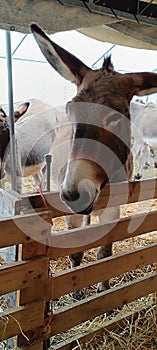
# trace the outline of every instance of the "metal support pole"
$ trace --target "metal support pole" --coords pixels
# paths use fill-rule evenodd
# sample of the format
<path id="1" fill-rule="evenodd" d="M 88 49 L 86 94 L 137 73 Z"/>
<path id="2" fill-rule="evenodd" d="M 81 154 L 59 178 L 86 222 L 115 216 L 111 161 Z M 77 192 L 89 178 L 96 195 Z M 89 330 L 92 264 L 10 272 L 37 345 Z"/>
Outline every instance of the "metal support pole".
<path id="1" fill-rule="evenodd" d="M 51 162 L 52 158 L 51 154 L 46 154 L 45 156 L 46 164 L 47 178 L 47 190 L 49 193 L 50 189 L 50 182 L 51 168 Z"/>
<path id="2" fill-rule="evenodd" d="M 113 44 L 106 52 L 93 63 L 92 66 L 93 67 L 103 58 L 117 45 L 115 44 Z"/>
<path id="3" fill-rule="evenodd" d="M 17 190 L 16 181 L 16 173 L 15 169 L 16 169 L 15 150 L 14 130 L 14 114 L 13 97 L 13 93 L 12 74 L 12 65 L 11 48 L 11 44 L 10 31 L 6 31 L 6 52 L 7 66 L 8 86 L 8 95 L 9 115 L 9 121 L 10 125 L 9 129 L 10 133 L 10 143 L 11 163 L 11 183 L 12 189 L 16 191 Z"/>

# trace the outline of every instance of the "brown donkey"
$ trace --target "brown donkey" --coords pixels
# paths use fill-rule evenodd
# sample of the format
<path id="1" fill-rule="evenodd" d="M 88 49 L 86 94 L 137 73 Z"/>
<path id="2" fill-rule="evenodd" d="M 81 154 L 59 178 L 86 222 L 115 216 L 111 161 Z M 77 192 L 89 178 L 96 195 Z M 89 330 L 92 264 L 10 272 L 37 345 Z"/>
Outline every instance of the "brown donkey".
<path id="1" fill-rule="evenodd" d="M 157 92 L 157 74 L 148 72 L 120 74 L 114 70 L 110 57 L 105 58 L 101 69 L 93 70 L 88 67 L 76 57 L 62 48 L 52 41 L 38 25 L 32 23 L 31 30 L 42 52 L 50 64 L 60 75 L 76 84 L 77 88 L 77 95 L 66 105 L 67 115 L 70 123 L 69 136 L 71 139 L 71 147 L 68 155 L 68 159 L 60 173 L 60 194 L 61 198 L 74 213 L 88 215 L 92 212 L 93 206 L 101 191 L 107 183 L 129 179 L 132 173 L 132 156 L 130 150 L 131 135 L 130 132 L 130 101 L 134 95 L 141 96 Z M 99 259 L 112 254 L 112 246 L 100 247 L 97 257 Z M 79 265 L 82 257 L 82 252 L 71 256 L 73 266 Z M 108 288 L 108 282 L 104 281 L 98 285 L 98 291 L 102 291 Z"/>

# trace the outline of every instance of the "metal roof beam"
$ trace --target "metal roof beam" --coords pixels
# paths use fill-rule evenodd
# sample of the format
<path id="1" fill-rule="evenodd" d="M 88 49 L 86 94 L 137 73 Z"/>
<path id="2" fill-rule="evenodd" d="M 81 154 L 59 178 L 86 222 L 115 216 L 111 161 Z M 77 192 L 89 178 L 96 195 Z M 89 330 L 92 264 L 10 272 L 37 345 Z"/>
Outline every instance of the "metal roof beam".
<path id="1" fill-rule="evenodd" d="M 113 44 L 106 52 L 93 63 L 92 65 L 93 69 L 99 61 L 103 58 L 110 52 L 111 52 L 116 45 L 117 44 Z"/>
<path id="2" fill-rule="evenodd" d="M 154 0 L 149 0 L 149 2 L 137 0 L 120 0 L 122 1 L 114 0 L 78 0 L 62 0 L 62 4 L 65 5 L 73 6 L 82 8 L 87 7 L 90 12 L 113 16 L 112 17 L 125 19 L 147 24 L 155 26 L 157 25 L 157 2 L 153 3 Z M 52 2 L 55 0 L 51 0 Z"/>
<path id="3" fill-rule="evenodd" d="M 18 44 L 14 50 L 13 49 L 12 56 L 13 56 L 21 45 L 23 41 L 24 41 L 27 36 L 27 34 L 25 34 Z"/>

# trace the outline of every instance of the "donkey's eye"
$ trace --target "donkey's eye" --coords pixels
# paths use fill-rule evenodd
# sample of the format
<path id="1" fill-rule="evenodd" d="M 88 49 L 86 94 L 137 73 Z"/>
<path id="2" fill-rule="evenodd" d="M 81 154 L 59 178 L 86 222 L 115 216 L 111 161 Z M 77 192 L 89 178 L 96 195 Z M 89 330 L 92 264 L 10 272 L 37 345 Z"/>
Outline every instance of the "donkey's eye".
<path id="1" fill-rule="evenodd" d="M 109 125 L 111 123 L 112 123 L 116 122 L 120 120 L 121 116 L 119 113 L 115 113 L 111 115 L 107 118 L 106 124 Z"/>

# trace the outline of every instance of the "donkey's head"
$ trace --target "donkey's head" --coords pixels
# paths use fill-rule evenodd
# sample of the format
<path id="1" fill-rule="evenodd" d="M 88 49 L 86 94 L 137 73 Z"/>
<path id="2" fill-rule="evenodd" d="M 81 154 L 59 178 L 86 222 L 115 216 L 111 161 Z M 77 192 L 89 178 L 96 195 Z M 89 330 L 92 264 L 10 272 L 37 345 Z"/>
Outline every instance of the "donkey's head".
<path id="1" fill-rule="evenodd" d="M 4 164 L 3 164 L 5 156 L 5 153 L 9 145 L 10 139 L 9 122 L 9 118 L 1 106 L 0 109 L 0 179 L 2 179 L 5 175 L 3 167 Z M 15 110 L 14 115 L 14 122 L 16 122 L 27 110 L 29 106 L 29 102 L 27 102 L 22 104 Z"/>
<path id="2" fill-rule="evenodd" d="M 130 118 L 129 107 L 131 99 L 135 95 L 146 95 L 157 91 L 157 74 L 149 73 L 138 73 L 122 74 L 115 72 L 110 57 L 106 58 L 101 69 L 93 70 L 88 67 L 73 55 L 50 40 L 40 27 L 35 24 L 31 24 L 31 30 L 42 52 L 48 61 L 57 72 L 65 78 L 76 84 L 77 88 L 77 94 L 72 101 L 67 104 L 67 114 L 72 127 L 71 150 L 69 154 L 68 161 L 64 168 L 62 182 L 60 188 L 61 199 L 75 212 L 84 214 L 88 214 L 92 211 L 93 205 L 98 195 L 107 182 L 114 181 L 119 170 L 123 168 L 123 178 L 131 176 L 132 162 L 130 155 Z"/>

